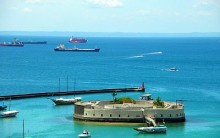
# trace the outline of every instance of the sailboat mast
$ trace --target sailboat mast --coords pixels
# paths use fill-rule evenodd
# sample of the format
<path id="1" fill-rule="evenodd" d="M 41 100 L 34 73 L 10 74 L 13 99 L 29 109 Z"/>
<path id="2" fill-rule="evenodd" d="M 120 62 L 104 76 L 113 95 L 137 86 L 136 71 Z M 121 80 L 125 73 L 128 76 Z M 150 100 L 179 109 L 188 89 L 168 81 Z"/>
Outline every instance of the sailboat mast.
<path id="1" fill-rule="evenodd" d="M 76 79 L 74 79 L 74 92 L 75 92 Z M 74 93 L 74 98 L 75 98 L 75 94 Z"/>
<path id="2" fill-rule="evenodd" d="M 60 77 L 59 79 L 59 86 L 58 89 L 60 93 Z"/>
<path id="3" fill-rule="evenodd" d="M 76 84 L 76 79 L 74 79 L 74 92 L 75 90 L 76 85 L 75 87 Z"/>
<path id="4" fill-rule="evenodd" d="M 23 138 L 24 138 L 24 119 L 23 121 Z"/>
<path id="5" fill-rule="evenodd" d="M 11 100 L 11 96 L 10 98 L 9 106 L 9 110 L 10 112 Z"/>
<path id="6" fill-rule="evenodd" d="M 68 91 L 68 75 L 67 77 L 67 93 Z"/>

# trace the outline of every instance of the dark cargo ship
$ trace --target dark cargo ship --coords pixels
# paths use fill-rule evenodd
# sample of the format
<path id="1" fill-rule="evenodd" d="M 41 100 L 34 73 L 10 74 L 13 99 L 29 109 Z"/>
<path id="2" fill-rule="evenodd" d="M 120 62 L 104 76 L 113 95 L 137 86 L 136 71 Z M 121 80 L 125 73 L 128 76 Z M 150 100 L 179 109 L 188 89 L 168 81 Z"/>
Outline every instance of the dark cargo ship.
<path id="1" fill-rule="evenodd" d="M 64 48 L 66 47 L 62 44 L 58 45 L 54 50 L 57 51 L 66 51 L 79 52 L 99 52 L 100 48 L 90 49 L 82 49 L 74 47 L 75 48 Z"/>
<path id="2" fill-rule="evenodd" d="M 26 44 L 47 44 L 47 41 L 24 41 L 21 43 Z"/>

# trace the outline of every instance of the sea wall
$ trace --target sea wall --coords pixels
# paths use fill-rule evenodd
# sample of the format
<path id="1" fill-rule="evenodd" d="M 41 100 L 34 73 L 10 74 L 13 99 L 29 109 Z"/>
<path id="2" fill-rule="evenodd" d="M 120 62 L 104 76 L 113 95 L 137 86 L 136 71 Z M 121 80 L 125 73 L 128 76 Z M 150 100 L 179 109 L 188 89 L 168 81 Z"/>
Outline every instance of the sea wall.
<path id="1" fill-rule="evenodd" d="M 145 88 L 143 87 L 135 87 L 133 88 L 112 88 L 106 89 L 90 90 L 83 90 L 73 91 L 57 92 L 46 92 L 30 93 L 23 94 L 7 95 L 0 95 L 0 100 L 15 99 L 33 98 L 40 97 L 58 96 L 65 95 L 75 95 L 80 94 L 80 95 L 84 94 L 88 94 L 105 93 L 109 93 L 118 92 L 116 93 L 123 92 L 145 92 Z"/>

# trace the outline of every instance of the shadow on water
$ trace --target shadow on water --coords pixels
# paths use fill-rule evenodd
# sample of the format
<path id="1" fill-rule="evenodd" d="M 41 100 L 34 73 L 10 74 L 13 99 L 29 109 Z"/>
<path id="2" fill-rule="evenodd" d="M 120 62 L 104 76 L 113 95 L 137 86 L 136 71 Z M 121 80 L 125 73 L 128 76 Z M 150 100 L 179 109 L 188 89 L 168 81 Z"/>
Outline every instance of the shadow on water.
<path id="1" fill-rule="evenodd" d="M 143 133 L 137 132 L 136 137 L 140 138 L 144 137 L 143 138 L 149 137 L 148 138 L 163 137 L 166 137 L 167 135 L 167 133 Z"/>

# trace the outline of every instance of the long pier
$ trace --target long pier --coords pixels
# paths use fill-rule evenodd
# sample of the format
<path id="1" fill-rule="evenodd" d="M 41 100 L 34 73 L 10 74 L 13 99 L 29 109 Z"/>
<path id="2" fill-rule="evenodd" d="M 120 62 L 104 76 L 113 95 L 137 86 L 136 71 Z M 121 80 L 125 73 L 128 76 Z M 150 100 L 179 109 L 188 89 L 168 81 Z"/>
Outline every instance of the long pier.
<path id="1" fill-rule="evenodd" d="M 0 96 L 0 100 L 17 99 L 31 98 L 42 97 L 56 96 L 67 95 L 71 95 L 88 94 L 105 93 L 110 93 L 117 92 L 115 93 L 124 92 L 145 92 L 145 89 L 143 84 L 142 83 L 142 87 L 125 88 L 116 88 L 106 89 L 90 90 L 83 90 L 73 91 L 57 92 L 46 92 L 32 93 L 20 94 L 12 95 L 8 95 Z"/>

